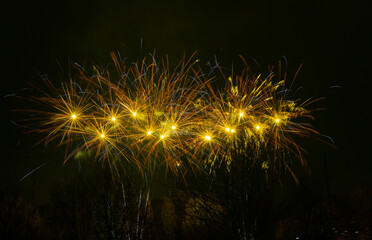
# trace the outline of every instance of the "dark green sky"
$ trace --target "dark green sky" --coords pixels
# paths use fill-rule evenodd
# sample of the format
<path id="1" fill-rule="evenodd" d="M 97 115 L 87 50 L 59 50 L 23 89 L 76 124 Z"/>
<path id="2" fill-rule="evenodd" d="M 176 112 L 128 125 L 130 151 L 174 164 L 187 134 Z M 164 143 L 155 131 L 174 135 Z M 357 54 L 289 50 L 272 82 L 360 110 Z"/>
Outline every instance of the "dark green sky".
<path id="1" fill-rule="evenodd" d="M 288 71 L 293 74 L 302 62 L 304 66 L 295 86 L 302 86 L 304 96 L 327 97 L 321 104 L 329 110 L 318 113 L 314 125 L 323 133 L 332 137 L 338 150 L 332 149 L 324 145 L 310 143 L 308 159 L 313 170 L 313 183 L 322 183 L 323 174 L 322 161 L 323 152 L 326 152 L 332 192 L 344 192 L 367 181 L 371 184 L 370 137 L 371 128 L 367 117 L 370 113 L 371 51 L 371 37 L 372 21 L 366 2 L 318 1 L 213 1 L 110 1 L 51 1 L 47 4 L 35 1 L 13 1 L 4 9 L 1 17 L 2 55 L 1 96 L 14 93 L 27 86 L 27 82 L 41 82 L 37 74 L 47 74 L 56 80 L 61 73 L 56 60 L 66 67 L 68 60 L 106 65 L 111 51 L 119 51 L 121 55 L 133 59 L 151 52 L 156 48 L 158 55 L 168 53 L 171 59 L 178 60 L 184 52 L 189 55 L 197 50 L 199 59 L 213 59 L 214 54 L 227 66 L 237 59 L 238 54 L 254 59 L 265 69 L 268 64 L 274 64 L 284 55 L 289 60 Z M 22 176 L 44 162 L 56 156 L 40 147 L 30 148 L 34 136 L 25 136 L 9 122 L 18 116 L 8 111 L 19 107 L 15 101 L 6 98 L 0 103 L 5 116 L 2 120 L 3 139 L 1 161 L 1 189 L 28 189 L 31 184 L 36 190 L 48 179 L 62 178 L 64 173 L 54 165 L 41 168 L 26 181 L 17 183 Z M 328 89 L 336 84 L 342 88 Z"/>

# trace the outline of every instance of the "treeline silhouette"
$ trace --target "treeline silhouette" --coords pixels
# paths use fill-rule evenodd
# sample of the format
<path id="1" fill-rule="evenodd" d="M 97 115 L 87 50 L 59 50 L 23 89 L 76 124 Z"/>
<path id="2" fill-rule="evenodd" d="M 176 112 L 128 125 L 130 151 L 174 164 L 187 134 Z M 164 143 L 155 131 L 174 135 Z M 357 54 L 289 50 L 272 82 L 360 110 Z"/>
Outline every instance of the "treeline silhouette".
<path id="1" fill-rule="evenodd" d="M 51 203 L 44 205 L 35 205 L 27 201 L 21 196 L 3 194 L 0 204 L 0 239 L 163 239 L 365 239 L 371 239 L 372 209 L 372 188 L 366 186 L 358 188 L 348 196 L 333 196 L 327 199 L 302 180 L 289 201 L 278 201 L 272 187 L 267 183 L 265 172 L 259 164 L 249 166 L 232 166 L 229 171 L 218 170 L 203 177 L 199 176 L 187 182 L 187 185 L 181 182 L 166 187 L 167 191 L 160 197 L 153 197 L 157 187 L 144 181 L 145 177 L 139 173 L 132 174 L 131 172 L 113 178 L 109 169 L 98 165 L 94 173 L 87 176 L 79 173 L 71 183 L 62 181 L 54 186 Z"/>

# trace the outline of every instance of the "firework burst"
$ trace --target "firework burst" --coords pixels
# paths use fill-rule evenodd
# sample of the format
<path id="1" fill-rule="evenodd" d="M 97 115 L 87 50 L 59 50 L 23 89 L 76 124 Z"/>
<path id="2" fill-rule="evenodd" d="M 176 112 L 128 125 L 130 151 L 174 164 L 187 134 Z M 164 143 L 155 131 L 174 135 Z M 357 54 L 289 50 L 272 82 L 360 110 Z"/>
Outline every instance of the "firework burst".
<path id="1" fill-rule="evenodd" d="M 69 80 L 58 89 L 45 77 L 44 81 L 48 88 L 44 95 L 33 99 L 47 107 L 32 112 L 37 123 L 37 132 L 45 137 L 42 141 L 46 143 L 58 139 L 58 146 L 66 149 L 65 161 L 83 151 L 93 152 L 96 160 L 109 165 L 113 172 L 118 173 L 128 164 L 136 165 L 140 170 L 151 170 L 155 167 L 164 165 L 167 169 L 176 174 L 184 174 L 189 170 L 210 169 L 225 163 L 228 168 L 237 153 L 244 152 L 254 153 L 253 162 L 261 164 L 264 169 L 280 169 L 279 163 L 288 167 L 284 155 L 293 154 L 304 163 L 302 156 L 303 148 L 294 140 L 294 136 L 309 136 L 319 134 L 304 120 L 313 118 L 308 107 L 314 100 L 290 99 L 286 85 L 286 75 L 271 74 L 267 77 L 252 74 L 246 64 L 241 74 L 232 74 L 225 76 L 221 70 L 208 75 L 203 73 L 196 60 L 183 58 L 176 67 L 171 69 L 168 58 L 158 63 L 152 55 L 129 65 L 112 53 L 113 66 L 106 68 L 93 67 L 90 71 L 76 64 L 74 74 L 70 74 Z M 223 79 L 226 83 L 223 91 L 219 91 L 212 87 L 212 81 L 216 78 Z"/>

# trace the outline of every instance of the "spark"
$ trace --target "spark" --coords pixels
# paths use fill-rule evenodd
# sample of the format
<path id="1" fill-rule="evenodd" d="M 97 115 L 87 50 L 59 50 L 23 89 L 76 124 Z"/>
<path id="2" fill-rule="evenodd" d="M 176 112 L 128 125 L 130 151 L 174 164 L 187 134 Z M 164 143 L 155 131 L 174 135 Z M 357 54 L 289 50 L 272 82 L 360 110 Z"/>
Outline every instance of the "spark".
<path id="1" fill-rule="evenodd" d="M 256 125 L 256 130 L 260 130 L 261 128 L 261 126 L 260 125 Z"/>
<path id="2" fill-rule="evenodd" d="M 71 117 L 72 119 L 76 119 L 77 118 L 76 114 L 72 114 Z"/>
<path id="3" fill-rule="evenodd" d="M 138 115 L 136 114 L 138 113 L 134 112 L 132 113 L 133 117 L 136 117 Z"/>
<path id="4" fill-rule="evenodd" d="M 152 133 L 152 131 L 148 131 L 147 134 L 147 135 L 151 135 Z"/>
<path id="5" fill-rule="evenodd" d="M 171 128 L 173 130 L 177 129 L 175 128 L 177 127 L 173 125 Z"/>
<path id="6" fill-rule="evenodd" d="M 206 140 L 210 141 L 211 140 L 211 136 L 207 135 L 205 137 Z"/>
<path id="7" fill-rule="evenodd" d="M 114 116 L 110 119 L 114 122 L 117 120 L 115 116 Z"/>
<path id="8" fill-rule="evenodd" d="M 235 131 L 235 129 L 227 127 L 225 130 L 227 131 L 225 132 L 234 133 Z"/>

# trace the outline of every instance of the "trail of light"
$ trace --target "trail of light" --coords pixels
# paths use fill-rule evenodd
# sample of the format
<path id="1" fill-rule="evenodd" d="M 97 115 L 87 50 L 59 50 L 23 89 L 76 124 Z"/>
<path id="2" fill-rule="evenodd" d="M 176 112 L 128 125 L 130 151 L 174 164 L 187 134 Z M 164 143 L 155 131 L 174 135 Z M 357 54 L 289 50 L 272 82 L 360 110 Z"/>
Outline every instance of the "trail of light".
<path id="1" fill-rule="evenodd" d="M 21 182 L 22 181 L 30 175 L 34 173 L 34 172 L 38 170 L 49 162 L 49 161 L 46 162 L 40 165 L 25 175 L 20 179 L 19 180 L 18 182 Z"/>

